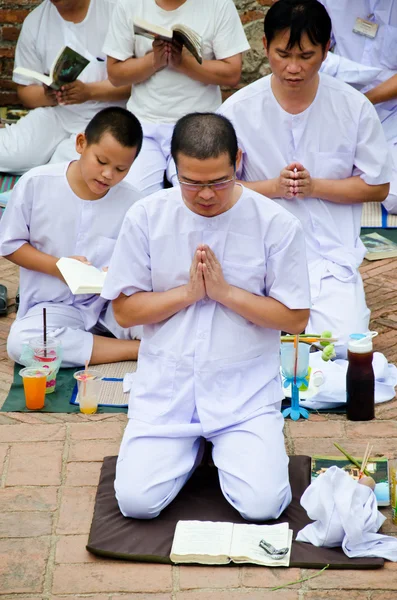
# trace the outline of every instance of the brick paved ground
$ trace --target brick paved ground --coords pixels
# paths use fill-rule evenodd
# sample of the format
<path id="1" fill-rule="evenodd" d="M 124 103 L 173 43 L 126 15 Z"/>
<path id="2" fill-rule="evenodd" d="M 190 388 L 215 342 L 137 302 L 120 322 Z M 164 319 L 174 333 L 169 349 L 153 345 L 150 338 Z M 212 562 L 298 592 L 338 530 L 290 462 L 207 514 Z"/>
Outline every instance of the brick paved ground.
<path id="1" fill-rule="evenodd" d="M 382 571 L 330 571 L 308 582 L 275 592 L 270 588 L 315 572 L 296 569 L 177 567 L 149 565 L 98 559 L 86 552 L 85 545 L 92 516 L 94 498 L 102 459 L 106 455 L 116 454 L 126 419 L 125 415 L 102 415 L 87 417 L 80 415 L 0 413 L 0 600 L 65 600 L 75 598 L 103 600 L 266 600 L 277 598 L 284 600 L 397 600 L 397 564 L 388 563 Z M 286 440 L 289 454 L 331 453 L 333 449 L 332 441 L 339 441 L 351 452 L 362 454 L 369 439 L 373 443 L 375 452 L 397 457 L 397 399 L 378 408 L 376 421 L 368 423 L 347 422 L 344 416 L 311 415 L 309 422 L 286 422 Z M 397 362 L 397 259 L 363 264 L 362 270 L 369 304 L 373 312 L 372 325 L 380 334 L 375 341 L 376 349 L 385 352 L 391 362 Z M 6 355 L 6 336 L 15 314 L 15 294 L 18 280 L 16 268 L 0 258 L 0 281 L 8 286 L 9 294 L 9 316 L 0 318 L 0 406 L 5 399 L 12 375 L 12 366 Z M 397 534 L 397 527 L 392 525 L 388 508 L 385 532 Z"/>

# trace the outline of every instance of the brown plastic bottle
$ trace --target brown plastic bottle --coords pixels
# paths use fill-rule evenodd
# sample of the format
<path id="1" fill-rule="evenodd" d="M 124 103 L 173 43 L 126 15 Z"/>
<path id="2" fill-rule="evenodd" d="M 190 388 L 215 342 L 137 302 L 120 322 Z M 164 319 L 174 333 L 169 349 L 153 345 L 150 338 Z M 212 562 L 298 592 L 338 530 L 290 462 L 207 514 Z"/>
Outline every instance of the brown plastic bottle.
<path id="1" fill-rule="evenodd" d="M 374 404 L 374 397 L 375 381 L 372 363 L 373 357 L 372 338 L 364 336 L 359 340 L 355 334 L 355 339 L 350 339 L 348 346 L 348 367 L 346 375 L 346 389 L 347 395 L 346 412 L 348 420 L 359 421 L 365 421 L 373 419 L 375 415 Z"/>

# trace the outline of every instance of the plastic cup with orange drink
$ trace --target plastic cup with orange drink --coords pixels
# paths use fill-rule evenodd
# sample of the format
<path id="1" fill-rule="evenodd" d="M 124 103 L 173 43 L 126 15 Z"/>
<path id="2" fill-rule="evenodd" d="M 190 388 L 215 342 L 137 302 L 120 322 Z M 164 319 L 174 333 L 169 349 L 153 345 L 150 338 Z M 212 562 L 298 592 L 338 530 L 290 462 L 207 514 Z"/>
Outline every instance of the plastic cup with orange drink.
<path id="1" fill-rule="evenodd" d="M 78 395 L 77 399 L 81 412 L 85 414 L 93 414 L 97 411 L 101 380 L 103 379 L 103 374 L 98 371 L 90 369 L 82 370 L 75 372 L 73 377 L 77 380 L 78 390 Z"/>
<path id="2" fill-rule="evenodd" d="M 19 374 L 23 379 L 26 407 L 31 410 L 39 410 L 44 407 L 45 399 L 47 376 L 47 371 L 43 369 L 31 367 L 25 367 L 19 371 Z"/>

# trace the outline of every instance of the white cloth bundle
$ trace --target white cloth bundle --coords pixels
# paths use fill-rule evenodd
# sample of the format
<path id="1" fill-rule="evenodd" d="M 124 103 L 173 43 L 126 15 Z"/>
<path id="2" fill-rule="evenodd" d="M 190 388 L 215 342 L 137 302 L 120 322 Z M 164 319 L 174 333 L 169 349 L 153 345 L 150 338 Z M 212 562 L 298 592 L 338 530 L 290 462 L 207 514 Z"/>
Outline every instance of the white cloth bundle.
<path id="1" fill-rule="evenodd" d="M 320 409 L 334 407 L 346 403 L 346 373 L 349 361 L 342 359 L 326 362 L 321 359 L 321 352 L 310 353 L 309 362 L 312 372 L 319 370 L 324 374 L 324 383 L 320 386 L 316 387 L 310 383 L 309 387 L 306 393 L 301 394 L 300 405 L 307 408 Z M 375 403 L 381 403 L 392 399 L 395 395 L 395 387 L 397 384 L 397 367 L 392 364 L 388 364 L 386 357 L 378 352 L 374 352 L 373 365 L 375 380 Z"/>
<path id="2" fill-rule="evenodd" d="M 329 52 L 326 59 L 322 64 L 321 71 L 346 82 L 356 87 L 367 85 L 373 83 L 377 76 L 381 73 L 382 69 L 377 67 L 361 64 L 342 56 Z"/>
<path id="3" fill-rule="evenodd" d="M 301 504 L 311 519 L 315 522 L 308 525 L 298 532 L 296 540 L 310 543 L 316 546 L 332 547 L 341 546 L 344 552 L 349 558 L 358 557 L 380 557 L 393 561 L 397 561 L 397 538 L 376 533 L 386 519 L 378 510 L 376 496 L 370 488 L 359 483 L 338 467 L 332 466 L 324 473 L 319 476 L 306 490 L 301 499 Z"/>

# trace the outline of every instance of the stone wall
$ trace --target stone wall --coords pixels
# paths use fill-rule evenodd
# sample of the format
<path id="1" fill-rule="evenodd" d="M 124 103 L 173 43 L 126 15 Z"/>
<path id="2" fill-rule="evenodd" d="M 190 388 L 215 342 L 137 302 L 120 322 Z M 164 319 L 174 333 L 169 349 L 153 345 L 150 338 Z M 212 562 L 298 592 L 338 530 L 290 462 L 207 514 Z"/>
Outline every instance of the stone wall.
<path id="1" fill-rule="evenodd" d="M 21 25 L 25 17 L 39 2 L 35 0 L 0 0 L 0 106 L 11 105 L 17 105 L 18 103 L 15 87 L 11 80 L 15 47 Z M 272 4 L 272 0 L 234 0 L 252 48 L 245 54 L 242 79 L 239 87 L 253 81 L 268 72 L 267 62 L 264 56 L 262 43 L 263 29 L 263 19 L 268 7 Z M 230 94 L 233 90 L 224 90 L 225 96 Z"/>

